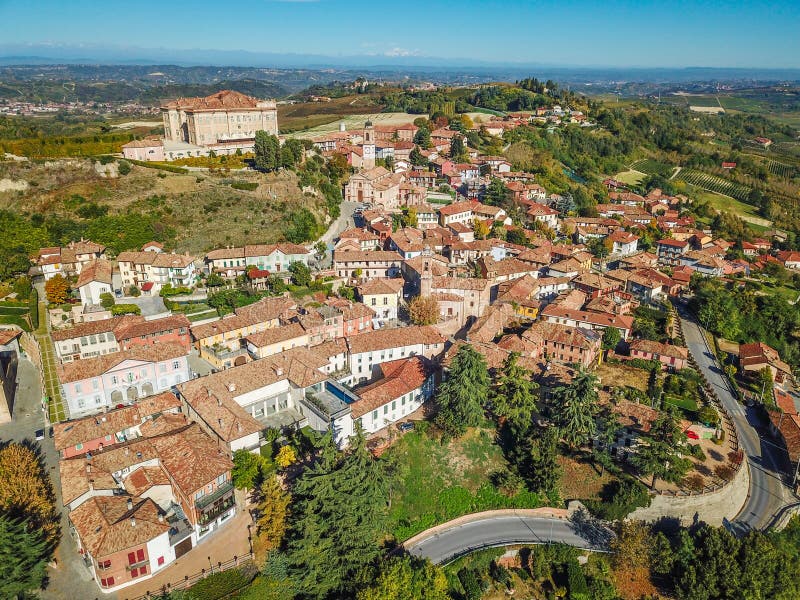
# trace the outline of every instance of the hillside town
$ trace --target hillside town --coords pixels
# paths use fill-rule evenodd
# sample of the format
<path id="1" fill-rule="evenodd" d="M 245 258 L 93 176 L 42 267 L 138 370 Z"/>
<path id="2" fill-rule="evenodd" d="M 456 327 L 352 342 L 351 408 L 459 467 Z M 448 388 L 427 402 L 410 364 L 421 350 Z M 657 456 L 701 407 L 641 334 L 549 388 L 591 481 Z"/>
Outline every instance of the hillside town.
<path id="1" fill-rule="evenodd" d="M 30 276 L 48 300 L 46 320 L 49 359 L 40 357 L 41 369 L 56 382 L 42 402 L 60 405 L 46 431 L 58 453 L 60 496 L 79 555 L 100 592 L 117 592 L 160 574 L 196 547 L 201 555 L 251 502 L 232 482 L 237 453 L 263 454 L 302 430 L 330 436 L 340 450 L 364 436 L 371 453 L 381 455 L 404 433 L 436 414 L 435 397 L 466 346 L 478 353 L 493 379 L 515 363 L 530 373 L 543 398 L 589 374 L 598 378 L 600 401 L 621 424 L 618 437 L 603 443 L 599 428 L 590 445 L 609 443 L 615 461 L 631 462 L 667 409 L 645 400 L 655 381 L 696 388 L 670 394 L 691 404 L 678 421 L 682 433 L 699 446 L 717 444 L 737 471 L 742 459 L 730 437 L 720 433 L 729 418 L 687 373 L 698 374 L 679 325 L 691 297 L 704 280 L 734 287 L 773 269 L 800 272 L 800 252 L 779 250 L 771 233 L 740 244 L 715 235 L 688 211 L 694 199 L 653 189 L 643 196 L 615 179 L 606 179 L 609 202 L 597 205 L 595 216 L 582 216 L 570 195 L 545 188 L 534 173 L 513 170 L 510 160 L 469 147 L 464 130 L 449 124 L 430 131 L 411 122 L 384 126 L 368 121 L 358 131 L 344 129 L 312 139 L 306 155 L 347 162 L 350 172 L 341 192 L 348 211 L 321 242 L 217 246 L 201 255 L 168 250 L 156 240 L 119 254 L 92 240 L 75 239 L 62 247 L 43 247 L 31 260 Z M 253 151 L 258 131 L 278 135 L 276 104 L 223 90 L 206 98 L 182 98 L 161 107 L 165 137 L 137 140 L 123 145 L 124 157 L 143 162 Z M 726 346 L 731 381 L 748 401 L 768 399 L 773 434 L 794 464 L 800 457 L 800 418 L 791 367 L 767 344 L 760 342 Z M 527 124 L 594 126 L 581 111 L 555 105 L 530 112 L 515 112 L 471 125 L 492 138 Z M 13 327 L 0 330 L 2 357 L 31 354 L 29 334 Z M 250 300 L 189 317 L 179 303 L 208 302 L 227 293 L 244 293 Z M 5 370 L 2 415 L 9 421 L 14 400 L 13 370 Z M 714 484 L 714 476 L 697 474 L 700 488 Z M 664 481 L 659 491 L 677 494 L 675 486 Z M 58 300 L 48 296 L 61 285 L 66 290 Z M 621 378 L 640 378 L 625 391 Z"/>

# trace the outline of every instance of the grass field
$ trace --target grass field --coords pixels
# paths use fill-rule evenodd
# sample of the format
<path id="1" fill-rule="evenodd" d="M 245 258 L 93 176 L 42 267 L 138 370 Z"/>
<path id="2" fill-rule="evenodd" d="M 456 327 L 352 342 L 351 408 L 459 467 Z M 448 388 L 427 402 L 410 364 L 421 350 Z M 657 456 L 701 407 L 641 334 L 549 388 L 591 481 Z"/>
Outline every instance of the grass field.
<path id="1" fill-rule="evenodd" d="M 627 171 L 618 173 L 613 178 L 627 185 L 637 185 L 643 181 L 647 176 L 647 175 L 641 172 L 632 169 Z"/>
<path id="2" fill-rule="evenodd" d="M 757 207 L 740 201 L 728 196 L 696 188 L 688 194 L 696 201 L 706 201 L 715 209 L 722 212 L 732 212 L 749 223 L 763 227 L 768 227 L 772 224 L 769 220 L 759 216 Z"/>
<path id="3" fill-rule="evenodd" d="M 472 428 L 462 437 L 444 444 L 423 432 L 412 432 L 403 436 L 384 456 L 396 466 L 396 481 L 393 487 L 390 514 L 390 532 L 399 540 L 404 540 L 430 527 L 468 513 L 490 509 L 520 507 L 533 508 L 540 505 L 538 495 L 522 491 L 511 497 L 499 493 L 489 482 L 490 474 L 505 468 L 506 462 L 499 447 L 494 443 L 494 429 Z"/>

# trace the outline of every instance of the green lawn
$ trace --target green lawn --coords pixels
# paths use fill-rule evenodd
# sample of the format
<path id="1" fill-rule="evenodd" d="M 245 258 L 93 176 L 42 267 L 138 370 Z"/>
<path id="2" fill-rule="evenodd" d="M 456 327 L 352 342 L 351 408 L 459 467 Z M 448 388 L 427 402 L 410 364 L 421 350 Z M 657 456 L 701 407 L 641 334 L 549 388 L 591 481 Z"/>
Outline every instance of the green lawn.
<path id="1" fill-rule="evenodd" d="M 702 202 L 706 201 L 715 209 L 722 212 L 732 212 L 744 220 L 753 225 L 759 226 L 764 228 L 769 227 L 770 222 L 759 215 L 757 207 L 740 201 L 728 196 L 704 190 L 691 185 L 691 190 L 687 193 L 696 201 Z"/>
<path id="2" fill-rule="evenodd" d="M 462 437 L 444 445 L 426 433 L 414 431 L 404 436 L 383 456 L 397 466 L 391 493 L 391 506 L 389 518 L 389 530 L 397 540 L 404 540 L 432 526 L 472 512 L 501 508 L 533 508 L 542 504 L 538 495 L 523 491 L 512 497 L 501 494 L 490 483 L 490 474 L 505 468 L 507 464 L 499 448 L 494 442 L 494 429 L 480 428 L 470 430 Z"/>
<path id="3" fill-rule="evenodd" d="M 627 171 L 621 172 L 614 175 L 614 179 L 623 183 L 627 185 L 637 185 L 648 176 L 638 171 L 632 170 Z"/>

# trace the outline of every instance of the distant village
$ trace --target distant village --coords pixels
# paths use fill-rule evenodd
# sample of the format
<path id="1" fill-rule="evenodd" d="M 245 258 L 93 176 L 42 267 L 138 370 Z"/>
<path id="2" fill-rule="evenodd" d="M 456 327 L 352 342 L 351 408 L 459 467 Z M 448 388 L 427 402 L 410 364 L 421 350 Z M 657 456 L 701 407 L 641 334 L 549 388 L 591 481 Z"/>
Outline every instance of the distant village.
<path id="1" fill-rule="evenodd" d="M 68 419 L 52 425 L 55 444 L 60 454 L 61 493 L 84 560 L 103 592 L 123 588 L 164 569 L 227 522 L 237 509 L 231 475 L 235 450 L 260 451 L 266 431 L 308 427 L 331 435 L 344 448 L 359 427 L 379 446 L 388 429 L 423 416 L 456 351 L 467 342 L 485 357 L 489 370 L 497 370 L 513 352 L 544 388 L 570 381 L 578 368 L 592 369 L 607 359 L 659 361 L 665 371 L 687 367 L 688 352 L 676 337 L 670 344 L 634 337 L 634 311 L 639 305 L 667 311 L 670 299 L 679 299 L 694 277 L 726 278 L 776 263 L 800 271 L 800 253 L 773 251 L 773 239 L 756 239 L 740 248 L 752 261 L 727 258 L 733 243 L 713 236 L 683 211 L 692 199 L 652 190 L 645 196 L 627 191 L 619 181 L 607 180 L 610 202 L 597 206 L 598 217 L 577 217 L 571 198 L 545 189 L 533 174 L 516 171 L 504 157 L 486 156 L 465 145 L 463 159 L 451 160 L 452 144 L 466 143 L 462 133 L 445 127 L 430 132 L 430 148 L 415 145 L 416 124 L 376 125 L 366 121 L 362 129 L 337 131 L 312 140 L 322 157 L 343 156 L 354 171 L 342 190 L 345 201 L 356 206 L 351 225 L 336 233 L 323 268 L 315 245 L 278 244 L 217 247 L 203 256 L 171 253 L 157 242 L 111 257 L 102 244 L 78 239 L 63 247 L 42 248 L 32 262 L 32 273 L 46 281 L 60 275 L 73 280 L 81 302 L 50 314 L 58 377 Z M 251 150 L 255 131 L 278 132 L 276 105 L 231 91 L 203 98 L 181 99 L 162 107 L 166 137 L 133 141 L 123 148 L 125 157 L 144 161 Z M 265 290 L 271 277 L 289 278 L 298 262 L 354 296 L 321 293 L 304 304 L 287 293 L 270 295 L 226 315 L 193 322 L 179 312 L 115 316 L 102 297 L 158 297 L 165 288 L 207 293 L 203 282 L 213 274 L 230 285 L 243 280 L 250 290 Z M 554 105 L 546 109 L 493 118 L 475 126 L 494 136 L 532 121 L 555 127 L 566 122 L 592 126 L 581 112 Z M 772 370 L 777 397 L 791 378 L 790 369 L 770 347 L 760 343 L 740 346 L 740 365 L 750 371 Z M 412 324 L 407 307 L 416 297 L 432 298 L 436 313 L 428 324 Z M 643 425 L 641 406 L 619 403 L 633 437 Z M 775 425 L 787 439 L 800 439 L 800 417 Z M 499 207 L 488 195 L 499 183 L 509 202 Z M 658 233 L 648 252 L 638 247 L 643 234 Z M 412 152 L 422 154 L 428 167 L 413 165 Z M 13 347 L 18 332 L 7 335 L 3 347 Z"/>

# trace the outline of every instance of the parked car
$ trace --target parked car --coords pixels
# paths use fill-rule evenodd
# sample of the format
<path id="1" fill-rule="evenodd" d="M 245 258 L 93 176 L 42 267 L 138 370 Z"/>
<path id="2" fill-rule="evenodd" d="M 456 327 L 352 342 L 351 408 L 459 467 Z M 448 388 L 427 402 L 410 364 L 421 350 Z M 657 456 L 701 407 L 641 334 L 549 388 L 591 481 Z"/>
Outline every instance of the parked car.
<path id="1" fill-rule="evenodd" d="M 43 440 L 45 436 L 44 429 L 40 429 L 35 431 L 35 439 L 38 441 Z"/>
<path id="2" fill-rule="evenodd" d="M 399 425 L 398 428 L 401 432 L 405 432 L 410 431 L 414 429 L 414 423 L 412 422 L 404 422 Z"/>

